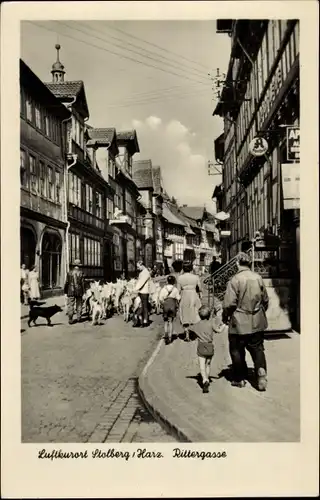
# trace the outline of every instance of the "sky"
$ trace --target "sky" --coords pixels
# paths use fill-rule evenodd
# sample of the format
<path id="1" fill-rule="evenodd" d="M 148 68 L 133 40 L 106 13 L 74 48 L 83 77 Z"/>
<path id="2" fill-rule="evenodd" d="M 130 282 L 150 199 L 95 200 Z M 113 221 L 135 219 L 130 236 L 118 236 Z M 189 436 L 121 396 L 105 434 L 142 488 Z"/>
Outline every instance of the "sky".
<path id="1" fill-rule="evenodd" d="M 208 210 L 215 211 L 211 197 L 215 185 L 221 183 L 221 176 L 208 176 L 207 161 L 214 161 L 214 140 L 222 133 L 223 125 L 221 118 L 212 116 L 217 100 L 209 74 L 215 77 L 218 67 L 221 74 L 226 71 L 230 54 L 230 38 L 226 35 L 215 33 L 216 21 L 65 21 L 33 21 L 21 23 L 21 57 L 41 80 L 51 82 L 51 67 L 56 59 L 55 43 L 61 44 L 60 59 L 66 70 L 65 80 L 83 80 L 90 114 L 89 124 L 95 127 L 115 127 L 118 131 L 136 128 L 140 151 L 133 159 L 151 159 L 154 166 L 161 166 L 164 189 L 180 203 L 192 206 L 206 206 Z"/>

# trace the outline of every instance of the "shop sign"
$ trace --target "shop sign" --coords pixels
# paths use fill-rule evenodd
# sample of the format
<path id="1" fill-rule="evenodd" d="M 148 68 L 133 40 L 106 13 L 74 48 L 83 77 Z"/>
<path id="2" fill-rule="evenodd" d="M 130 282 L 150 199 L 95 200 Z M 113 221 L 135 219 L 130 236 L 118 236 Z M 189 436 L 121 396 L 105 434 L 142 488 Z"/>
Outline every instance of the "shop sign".
<path id="1" fill-rule="evenodd" d="M 290 161 L 296 161 L 300 159 L 300 127 L 299 127 L 289 126 L 291 127 L 287 127 L 287 160 Z"/>
<path id="2" fill-rule="evenodd" d="M 258 157 L 263 155 L 267 152 L 268 148 L 268 142 L 262 137 L 254 137 L 250 143 L 249 146 L 249 152 L 254 156 Z"/>
<path id="3" fill-rule="evenodd" d="M 300 163 L 287 163 L 281 165 L 282 173 L 282 185 L 283 191 L 284 209 L 300 209 Z"/>

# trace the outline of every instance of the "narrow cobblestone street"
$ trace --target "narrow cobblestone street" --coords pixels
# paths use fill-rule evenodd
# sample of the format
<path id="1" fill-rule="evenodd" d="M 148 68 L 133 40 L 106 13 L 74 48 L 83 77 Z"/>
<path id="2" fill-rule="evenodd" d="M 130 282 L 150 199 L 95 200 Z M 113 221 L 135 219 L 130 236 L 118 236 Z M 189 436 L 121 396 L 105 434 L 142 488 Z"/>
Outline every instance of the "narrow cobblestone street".
<path id="1" fill-rule="evenodd" d="M 102 325 L 93 327 L 87 322 L 68 326 L 64 312 L 55 316 L 52 328 L 47 327 L 40 318 L 39 326 L 28 328 L 26 321 L 22 321 L 22 441 L 35 443 L 44 442 L 98 442 L 170 442 L 175 441 L 153 418 L 143 406 L 137 392 L 137 379 L 161 335 L 158 317 L 153 316 L 154 322 L 147 329 L 135 329 L 118 317 L 111 318 Z"/>

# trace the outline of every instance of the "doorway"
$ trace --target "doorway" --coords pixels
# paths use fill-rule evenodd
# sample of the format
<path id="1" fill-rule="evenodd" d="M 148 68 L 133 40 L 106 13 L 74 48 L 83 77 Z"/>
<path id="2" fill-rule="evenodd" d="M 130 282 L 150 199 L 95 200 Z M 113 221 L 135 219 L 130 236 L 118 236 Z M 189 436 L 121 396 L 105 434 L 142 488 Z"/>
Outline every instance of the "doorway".
<path id="1" fill-rule="evenodd" d="M 54 233 L 45 232 L 43 236 L 42 243 L 42 285 L 43 289 L 52 289 L 60 287 L 61 275 L 61 261 L 62 243 L 61 239 L 59 235 Z"/>

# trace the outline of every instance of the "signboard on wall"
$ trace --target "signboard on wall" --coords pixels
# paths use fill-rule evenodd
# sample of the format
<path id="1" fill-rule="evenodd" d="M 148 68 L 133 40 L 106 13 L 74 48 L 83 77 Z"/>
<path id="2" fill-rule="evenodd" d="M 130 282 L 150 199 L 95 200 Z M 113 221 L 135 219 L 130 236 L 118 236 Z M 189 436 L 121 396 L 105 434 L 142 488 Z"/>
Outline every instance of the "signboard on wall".
<path id="1" fill-rule="evenodd" d="M 284 199 L 284 209 L 300 209 L 300 163 L 286 163 L 281 165 L 282 175 L 283 201 Z"/>
<path id="2" fill-rule="evenodd" d="M 257 157 L 263 155 L 267 152 L 268 148 L 268 142 L 262 137 L 256 137 L 254 138 L 253 138 L 249 145 L 249 151 L 252 155 Z"/>
<path id="3" fill-rule="evenodd" d="M 295 161 L 300 160 L 300 127 L 292 126 L 288 127 L 287 128 L 287 160 L 290 161 Z"/>

